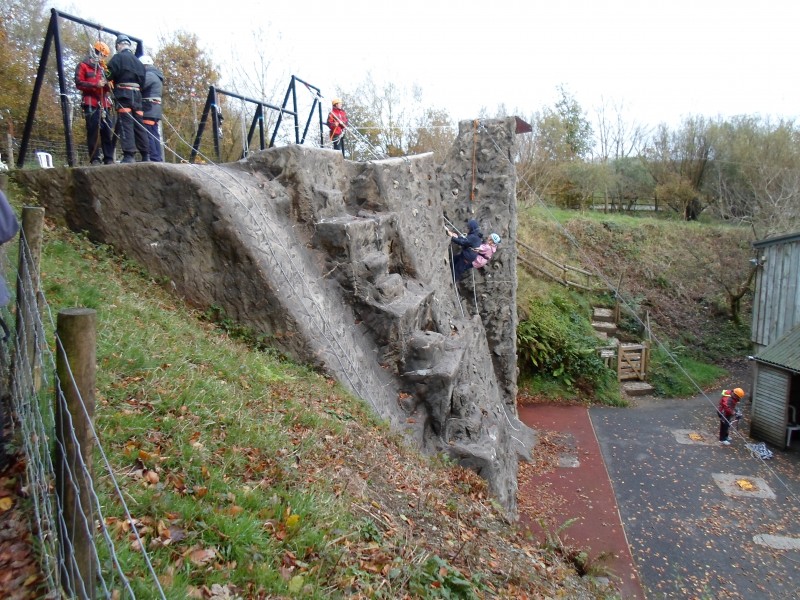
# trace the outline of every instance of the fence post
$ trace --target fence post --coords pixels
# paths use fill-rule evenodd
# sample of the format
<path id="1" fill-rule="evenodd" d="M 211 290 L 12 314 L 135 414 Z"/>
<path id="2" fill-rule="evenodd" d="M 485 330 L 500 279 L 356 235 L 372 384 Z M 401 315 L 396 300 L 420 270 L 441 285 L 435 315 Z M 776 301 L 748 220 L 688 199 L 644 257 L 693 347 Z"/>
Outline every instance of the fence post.
<path id="1" fill-rule="evenodd" d="M 40 207 L 24 206 L 22 212 L 21 219 L 22 223 L 19 246 L 18 271 L 16 293 L 16 352 L 14 357 L 13 370 L 14 389 L 19 390 L 22 395 L 35 394 L 41 387 L 41 361 L 37 360 L 39 350 L 35 341 L 41 338 L 42 332 L 40 314 L 40 300 L 39 279 L 45 209 Z M 25 377 L 30 377 L 30 389 L 24 385 Z"/>
<path id="2" fill-rule="evenodd" d="M 57 351 L 56 364 L 58 383 L 55 400 L 55 422 L 56 436 L 54 468 L 56 475 L 56 490 L 62 511 L 59 540 L 62 589 L 66 596 L 72 598 L 91 599 L 95 598 L 96 553 L 93 542 L 94 518 L 95 511 L 91 495 L 93 437 L 90 424 L 94 416 L 95 401 L 96 351 L 96 311 L 84 308 L 73 308 L 60 311 L 57 320 Z"/>

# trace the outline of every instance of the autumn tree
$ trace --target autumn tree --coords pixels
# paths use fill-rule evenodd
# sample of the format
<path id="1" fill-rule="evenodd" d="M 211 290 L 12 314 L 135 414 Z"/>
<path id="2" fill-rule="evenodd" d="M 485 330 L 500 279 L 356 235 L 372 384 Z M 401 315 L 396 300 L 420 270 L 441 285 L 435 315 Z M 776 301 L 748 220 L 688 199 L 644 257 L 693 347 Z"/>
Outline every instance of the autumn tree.
<path id="1" fill-rule="evenodd" d="M 163 70 L 165 83 L 162 99 L 164 107 L 164 138 L 166 146 L 176 153 L 178 157 L 168 151 L 164 159 L 170 162 L 175 162 L 181 159 L 188 159 L 209 90 L 209 86 L 217 84 L 220 77 L 218 69 L 206 52 L 199 46 L 198 38 L 195 34 L 179 31 L 172 34 L 172 39 L 161 39 L 153 61 Z M 203 155 L 215 160 L 211 138 L 211 121 L 210 116 L 206 126 L 200 150 Z M 224 117 L 226 101 L 224 97 L 219 97 L 218 101 Z"/>
<path id="2" fill-rule="evenodd" d="M 44 0 L 6 0 L 0 4 L 0 106 L 0 118 L 6 132 L 15 138 L 21 137 L 27 119 L 38 68 L 51 15 Z M 33 132 L 34 144 L 51 150 L 55 147 L 64 148 L 64 128 L 56 70 L 55 49 L 53 45 L 47 58 L 47 68 L 37 104 Z M 80 104 L 76 101 L 80 96 L 71 84 L 72 74 L 79 58 L 89 47 L 81 42 L 76 26 L 61 18 L 59 25 L 67 83 L 68 111 Z M 3 135 L 0 147 L 7 158 L 10 154 Z"/>
<path id="3" fill-rule="evenodd" d="M 412 154 L 433 153 L 437 161 L 442 162 L 456 140 L 457 129 L 450 114 L 445 109 L 428 108 L 418 117 L 409 135 L 408 153 Z"/>

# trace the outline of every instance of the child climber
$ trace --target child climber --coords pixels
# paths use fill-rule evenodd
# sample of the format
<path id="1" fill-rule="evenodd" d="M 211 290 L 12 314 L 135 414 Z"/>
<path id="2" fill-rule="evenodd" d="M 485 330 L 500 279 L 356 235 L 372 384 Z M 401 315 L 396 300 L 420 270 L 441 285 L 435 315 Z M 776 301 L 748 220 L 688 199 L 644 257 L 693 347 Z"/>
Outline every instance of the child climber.
<path id="1" fill-rule="evenodd" d="M 721 396 L 718 407 L 718 414 L 720 423 L 719 440 L 722 445 L 730 445 L 729 432 L 730 426 L 733 421 L 736 414 L 736 407 L 739 401 L 745 397 L 745 391 L 741 388 L 736 388 L 732 390 L 723 390 Z"/>

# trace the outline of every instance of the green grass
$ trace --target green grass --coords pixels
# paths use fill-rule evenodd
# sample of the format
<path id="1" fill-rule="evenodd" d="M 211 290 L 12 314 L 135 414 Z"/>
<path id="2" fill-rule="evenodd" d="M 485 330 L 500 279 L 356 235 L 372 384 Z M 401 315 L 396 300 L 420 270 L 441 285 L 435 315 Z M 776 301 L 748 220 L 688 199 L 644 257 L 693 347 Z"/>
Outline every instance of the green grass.
<path id="1" fill-rule="evenodd" d="M 695 359 L 685 354 L 681 348 L 671 349 L 665 345 L 654 348 L 651 354 L 651 366 L 649 376 L 649 381 L 654 387 L 657 394 L 665 397 L 676 398 L 690 397 L 699 393 L 717 381 L 727 373 L 724 368 Z"/>

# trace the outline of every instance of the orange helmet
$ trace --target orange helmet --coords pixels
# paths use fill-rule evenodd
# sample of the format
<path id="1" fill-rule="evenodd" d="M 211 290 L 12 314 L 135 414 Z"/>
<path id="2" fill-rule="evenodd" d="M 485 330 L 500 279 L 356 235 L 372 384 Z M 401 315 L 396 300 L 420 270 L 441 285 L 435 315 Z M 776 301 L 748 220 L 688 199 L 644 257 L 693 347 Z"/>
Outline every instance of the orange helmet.
<path id="1" fill-rule="evenodd" d="M 108 57 L 110 54 L 110 49 L 108 45 L 101 41 L 96 41 L 93 46 L 93 50 L 98 54 L 104 57 Z"/>
<path id="2" fill-rule="evenodd" d="M 745 394 L 745 391 L 741 388 L 736 388 L 733 390 L 733 394 L 734 394 L 740 399 L 744 398 Z"/>

